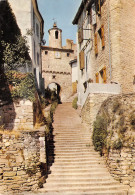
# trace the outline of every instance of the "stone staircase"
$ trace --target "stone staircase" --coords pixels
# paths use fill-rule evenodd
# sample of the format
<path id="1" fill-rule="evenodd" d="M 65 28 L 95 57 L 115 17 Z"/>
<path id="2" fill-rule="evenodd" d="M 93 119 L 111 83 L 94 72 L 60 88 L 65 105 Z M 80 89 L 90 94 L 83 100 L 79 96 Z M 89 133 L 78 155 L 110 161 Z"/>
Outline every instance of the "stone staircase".
<path id="1" fill-rule="evenodd" d="M 54 126 L 52 145 L 50 145 L 50 159 L 54 159 L 50 165 L 50 168 L 47 180 L 42 189 L 40 189 L 40 193 L 51 195 L 55 195 L 59 194 L 64 195 L 68 194 L 73 195 L 127 195 L 127 186 L 122 185 L 118 182 L 113 179 L 109 173 L 106 167 L 102 158 L 98 153 L 94 151 L 91 141 L 91 136 L 89 130 L 81 124 L 81 120 L 79 116 L 76 111 L 71 107 L 71 103 L 64 103 L 59 105 L 55 113 L 53 126 Z"/>

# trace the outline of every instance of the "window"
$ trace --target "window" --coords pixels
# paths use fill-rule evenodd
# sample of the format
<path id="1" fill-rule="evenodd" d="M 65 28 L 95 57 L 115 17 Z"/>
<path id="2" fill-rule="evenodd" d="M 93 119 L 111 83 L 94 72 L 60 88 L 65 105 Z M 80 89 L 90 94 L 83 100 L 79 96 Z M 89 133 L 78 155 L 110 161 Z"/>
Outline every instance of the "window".
<path id="1" fill-rule="evenodd" d="M 79 58 L 80 66 L 80 70 L 83 70 L 84 68 L 84 63 L 85 65 L 84 60 L 84 51 L 81 51 L 79 54 Z"/>
<path id="2" fill-rule="evenodd" d="M 35 44 L 35 40 L 34 43 L 34 60 L 36 64 L 36 53 Z"/>
<path id="3" fill-rule="evenodd" d="M 98 0 L 98 4 L 97 9 L 98 15 L 101 15 L 101 0 Z"/>
<path id="4" fill-rule="evenodd" d="M 38 38 L 39 36 L 39 26 L 36 22 L 36 34 Z"/>
<path id="5" fill-rule="evenodd" d="M 45 51 L 45 55 L 48 55 L 48 51 Z"/>
<path id="6" fill-rule="evenodd" d="M 104 34 L 104 25 L 102 25 L 101 28 L 101 35 L 102 47 L 103 49 L 105 47 L 105 43 Z"/>
<path id="7" fill-rule="evenodd" d="M 95 55 L 99 54 L 98 53 L 98 45 L 97 38 L 97 34 L 96 32 L 94 37 L 95 43 Z"/>
<path id="8" fill-rule="evenodd" d="M 33 29 L 35 33 L 35 17 L 34 8 L 33 10 Z"/>
<path id="9" fill-rule="evenodd" d="M 58 31 L 55 31 L 55 39 L 58 39 Z"/>
<path id="10" fill-rule="evenodd" d="M 56 79 L 56 75 L 52 75 L 52 79 Z"/>
<path id="11" fill-rule="evenodd" d="M 92 16 L 92 25 L 95 25 L 97 21 L 95 20 L 97 20 L 96 15 L 96 7 L 94 2 L 92 5 L 92 14 L 91 12 Z"/>
<path id="12" fill-rule="evenodd" d="M 37 51 L 37 63 L 39 66 L 39 53 Z"/>
<path id="13" fill-rule="evenodd" d="M 106 83 L 106 79 L 107 81 L 106 76 L 106 67 L 104 67 L 100 72 L 100 77 L 101 83 Z"/>
<path id="14" fill-rule="evenodd" d="M 67 53 L 67 57 L 71 56 L 70 55 L 70 53 Z"/>
<path id="15" fill-rule="evenodd" d="M 96 83 L 99 83 L 99 73 L 96 73 L 95 77 L 96 75 Z"/>

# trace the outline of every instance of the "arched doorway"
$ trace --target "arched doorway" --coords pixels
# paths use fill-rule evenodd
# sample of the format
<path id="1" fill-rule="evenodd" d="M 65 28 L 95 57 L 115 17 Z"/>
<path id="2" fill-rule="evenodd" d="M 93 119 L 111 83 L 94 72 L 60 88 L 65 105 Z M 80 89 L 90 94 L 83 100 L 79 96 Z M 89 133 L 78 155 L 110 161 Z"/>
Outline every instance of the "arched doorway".
<path id="1" fill-rule="evenodd" d="M 56 94 L 60 97 L 61 88 L 59 84 L 54 82 L 53 82 L 49 84 L 47 88 L 48 88 L 53 91 L 55 90 Z"/>

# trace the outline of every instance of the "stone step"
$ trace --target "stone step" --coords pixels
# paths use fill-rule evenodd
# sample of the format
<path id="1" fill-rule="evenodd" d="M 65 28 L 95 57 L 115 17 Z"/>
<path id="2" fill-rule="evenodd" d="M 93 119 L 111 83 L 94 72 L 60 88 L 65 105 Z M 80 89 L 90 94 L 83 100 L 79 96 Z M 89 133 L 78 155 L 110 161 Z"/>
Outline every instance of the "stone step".
<path id="1" fill-rule="evenodd" d="M 48 183 L 44 184 L 44 187 L 47 188 L 54 188 L 58 187 L 58 188 L 62 187 L 66 187 L 70 188 L 71 186 L 73 187 L 77 187 L 79 188 L 81 184 L 81 187 L 90 187 L 99 186 L 97 187 L 104 186 L 111 186 L 118 185 L 118 183 L 114 181 L 109 181 L 107 182 L 94 182 L 96 183 L 92 182 L 86 182 L 82 183 L 84 182 L 80 182 L 72 183 L 73 184 L 69 183 L 70 184 L 66 183 L 63 182 L 59 183 Z"/>
<path id="2" fill-rule="evenodd" d="M 77 177 L 81 178 L 85 178 L 86 177 L 90 178 L 95 177 L 93 178 L 98 177 L 103 177 L 104 174 L 106 174 L 106 176 L 110 176 L 109 172 L 80 172 L 82 173 L 78 172 L 55 172 L 55 174 L 50 174 L 51 179 L 52 177 L 55 178 L 57 177 L 62 178 L 76 177 L 77 179 Z"/>
<path id="3" fill-rule="evenodd" d="M 91 166 L 88 162 L 88 164 L 84 163 L 83 165 L 82 163 L 82 167 L 80 164 L 73 164 L 75 165 L 71 164 L 66 164 L 68 165 L 64 164 L 65 165 L 61 164 L 59 165 L 53 164 L 51 168 L 58 169 L 66 169 L 70 168 L 71 172 L 72 170 L 73 169 L 85 168 L 84 169 L 87 167 L 89 170 L 89 168 L 94 169 L 98 169 L 99 167 L 106 168 L 106 165 L 104 164 L 100 165 L 102 164 L 91 164 Z"/>
<path id="4" fill-rule="evenodd" d="M 77 165 L 80 166 L 78 165 L 83 166 L 85 164 L 89 165 L 88 164 L 90 165 L 95 164 L 96 166 L 99 165 L 104 165 L 104 162 L 100 161 L 93 161 L 87 160 L 83 160 L 81 161 L 73 161 L 69 162 L 65 161 L 61 162 L 62 161 L 55 161 L 55 165 L 59 165 L 59 166 L 63 165 L 67 166 L 65 165 L 70 165 L 73 166 L 71 165 L 75 166 Z"/>
<path id="5" fill-rule="evenodd" d="M 86 140 L 90 140 L 90 138 L 88 137 L 79 137 L 75 136 L 77 137 L 69 136 L 70 137 L 62 136 L 64 137 L 60 136 L 55 136 L 54 135 L 53 140 L 63 140 L 70 141 L 70 140 L 74 141 L 83 140 L 81 139 Z"/>
<path id="6" fill-rule="evenodd" d="M 56 154 L 50 153 L 49 152 L 50 156 L 52 156 L 56 158 L 54 159 L 59 158 L 76 158 L 74 159 L 79 158 L 83 158 L 81 157 L 86 158 L 87 158 L 87 157 L 91 159 L 100 159 L 100 157 L 99 156 L 95 154 L 96 155 L 92 155 L 88 153 L 83 153 L 79 152 L 81 153 L 75 155 L 75 154 L 60 153 L 54 153 Z"/>
<path id="7" fill-rule="evenodd" d="M 91 144 L 90 142 L 84 142 L 72 143 L 72 146 L 71 143 L 68 142 L 64 144 L 56 142 L 51 142 L 49 146 L 52 147 L 57 147 L 64 148 L 68 147 L 69 150 L 69 146 L 71 148 L 78 148 L 78 149 L 83 147 L 87 148 L 91 151 L 94 151 L 92 147 L 91 146 L 90 148 Z"/>
<path id="8" fill-rule="evenodd" d="M 68 133 L 64 132 L 66 133 L 60 132 L 62 133 L 54 133 L 53 136 L 55 137 L 64 138 L 62 137 L 68 138 L 72 138 L 70 137 L 75 138 L 89 138 L 90 140 L 90 136 L 88 135 L 82 135 L 84 134 L 81 135 L 76 133 L 72 134 L 74 133 Z"/>
<path id="9" fill-rule="evenodd" d="M 59 158 L 55 157 L 55 162 L 57 162 L 62 161 L 63 163 L 66 162 L 79 162 L 77 161 L 82 162 L 80 161 L 85 162 L 87 162 L 87 160 L 90 164 L 95 163 L 100 163 L 100 159 L 96 158 L 84 157 L 86 158 L 81 157 L 79 158 L 80 157 L 76 158 L 66 158 L 62 157 L 64 158 Z M 103 161 L 102 163 L 104 163 Z"/>
<path id="10" fill-rule="evenodd" d="M 127 190 L 123 191 L 125 190 L 111 190 L 107 191 L 109 190 L 103 191 L 92 191 L 92 192 L 88 190 L 86 191 L 80 191 L 82 190 L 76 191 L 78 190 L 74 191 L 69 191 L 71 190 L 67 191 L 64 191 L 60 190 L 62 191 L 50 192 L 46 192 L 44 188 L 42 189 L 40 189 L 38 195 L 127 195 Z M 30 194 L 28 192 L 28 195 L 32 195 Z M 27 193 L 25 194 L 26 195 L 27 195 Z"/>
<path id="11" fill-rule="evenodd" d="M 68 147 L 63 148 L 59 147 L 54 147 L 56 148 L 52 147 L 50 149 L 49 147 L 50 153 L 52 151 L 54 153 L 60 153 L 64 155 L 64 154 L 71 155 L 69 154 L 73 155 L 71 154 L 80 155 L 78 154 L 83 155 L 95 156 L 100 157 L 101 160 L 101 156 L 97 153 L 95 153 L 88 148 L 85 147 L 81 148 L 80 152 L 79 149 L 74 147 L 73 147 L 70 151 Z"/>
<path id="12" fill-rule="evenodd" d="M 84 169 L 86 168 L 82 168 L 74 169 L 76 168 L 72 169 L 70 168 L 62 169 L 58 168 L 60 169 L 56 168 L 58 169 L 51 167 L 49 172 L 52 174 L 58 173 L 62 173 L 60 174 L 65 173 L 63 174 L 68 173 L 72 171 L 72 173 L 91 173 L 95 172 L 93 173 L 105 174 L 106 171 L 107 173 L 107 169 L 105 168 L 101 168 L 93 169 L 95 168 L 91 169 L 93 168 L 88 168 Z"/>
<path id="13" fill-rule="evenodd" d="M 45 185 L 45 191 L 48 192 L 46 191 L 50 191 L 52 192 L 61 190 L 64 191 L 68 191 L 72 190 L 75 191 L 82 190 L 86 191 L 90 190 L 91 192 L 94 191 L 101 191 L 105 190 L 103 191 L 110 190 L 117 190 L 121 189 L 122 186 L 122 191 L 125 190 L 127 190 L 127 186 L 123 187 L 125 186 L 119 185 L 110 185 L 106 186 L 108 185 L 102 186 L 81 186 L 83 185 L 76 186 L 72 186 L 72 185 L 69 187 L 64 186 L 66 187 L 63 186 L 63 187 L 54 186 L 56 187 L 53 186 L 53 188 L 47 187 Z"/>
<path id="14" fill-rule="evenodd" d="M 49 183 L 60 183 L 62 182 L 67 184 L 78 183 L 82 183 L 86 184 L 88 183 L 92 183 L 96 185 L 96 183 L 101 183 L 99 182 L 104 183 L 104 182 L 108 183 L 106 182 L 112 183 L 117 181 L 112 180 L 114 179 L 109 176 L 102 176 L 100 177 L 94 177 L 90 178 L 88 177 L 82 178 L 84 177 L 80 178 L 81 177 L 77 178 L 76 177 L 74 178 L 75 177 L 69 178 L 63 178 L 65 177 L 61 178 L 54 178 L 56 177 L 52 178 L 48 177 L 46 181 L 47 183 L 51 182 Z"/>

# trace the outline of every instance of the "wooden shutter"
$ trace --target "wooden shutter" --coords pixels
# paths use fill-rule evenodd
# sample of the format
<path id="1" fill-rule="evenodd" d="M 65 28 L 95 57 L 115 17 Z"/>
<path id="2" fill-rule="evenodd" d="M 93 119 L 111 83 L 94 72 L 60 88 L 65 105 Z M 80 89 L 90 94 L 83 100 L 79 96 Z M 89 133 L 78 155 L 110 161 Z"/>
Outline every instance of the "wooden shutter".
<path id="1" fill-rule="evenodd" d="M 96 83 L 99 83 L 99 73 L 96 73 Z"/>
<path id="2" fill-rule="evenodd" d="M 98 46 L 97 37 L 97 33 L 95 33 L 95 55 L 99 54 L 98 53 Z"/>
<path id="3" fill-rule="evenodd" d="M 84 68 L 84 63 L 85 65 L 84 60 L 84 51 L 81 51 L 79 54 L 80 67 L 80 70 L 83 70 Z"/>
<path id="4" fill-rule="evenodd" d="M 98 0 L 98 15 L 101 15 L 101 0 Z"/>
<path id="5" fill-rule="evenodd" d="M 78 41 L 80 44 L 83 40 L 83 28 L 79 28 L 78 33 Z"/>
<path id="6" fill-rule="evenodd" d="M 105 47 L 105 43 L 104 32 L 104 25 L 102 25 L 101 28 L 101 36 L 102 44 L 102 48 Z"/>
<path id="7" fill-rule="evenodd" d="M 106 74 L 106 67 L 104 67 L 103 70 L 103 83 L 106 83 L 107 79 Z"/>

